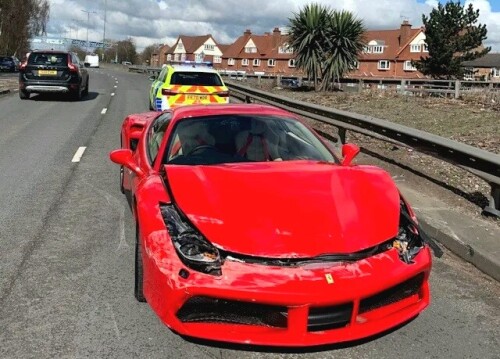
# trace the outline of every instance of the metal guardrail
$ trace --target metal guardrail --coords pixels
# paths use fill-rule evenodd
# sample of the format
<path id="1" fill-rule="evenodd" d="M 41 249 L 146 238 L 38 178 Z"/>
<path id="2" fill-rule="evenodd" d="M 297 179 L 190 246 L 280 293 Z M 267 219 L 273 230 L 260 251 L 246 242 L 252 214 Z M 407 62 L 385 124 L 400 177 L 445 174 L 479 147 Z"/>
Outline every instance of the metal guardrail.
<path id="1" fill-rule="evenodd" d="M 441 159 L 464 168 L 487 182 L 491 187 L 489 203 L 482 211 L 486 214 L 500 217 L 500 155 L 495 154 L 478 148 L 419 130 L 376 118 L 348 112 L 295 100 L 227 81 L 226 85 L 230 88 L 230 94 L 247 102 L 257 101 L 283 108 L 289 111 L 333 126 L 338 128 L 341 142 L 345 143 L 345 131 L 352 131 L 392 142 L 396 141 L 419 151 Z"/>

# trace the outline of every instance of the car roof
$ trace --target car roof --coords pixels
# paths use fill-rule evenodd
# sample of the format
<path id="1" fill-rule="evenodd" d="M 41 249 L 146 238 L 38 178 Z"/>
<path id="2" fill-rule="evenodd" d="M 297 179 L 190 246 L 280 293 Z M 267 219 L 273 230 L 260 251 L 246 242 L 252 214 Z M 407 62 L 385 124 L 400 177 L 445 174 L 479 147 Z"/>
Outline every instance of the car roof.
<path id="1" fill-rule="evenodd" d="M 184 119 L 195 117 L 213 116 L 222 115 L 247 115 L 282 116 L 284 117 L 298 119 L 296 115 L 285 110 L 272 106 L 260 104 L 211 104 L 207 105 L 198 105 L 180 106 L 172 109 L 173 117 L 177 121 Z"/>
<path id="2" fill-rule="evenodd" d="M 174 72 L 199 72 L 208 73 L 216 73 L 218 72 L 214 69 L 206 66 L 193 64 L 194 65 L 187 65 L 183 64 L 181 65 L 169 65 L 173 68 Z"/>

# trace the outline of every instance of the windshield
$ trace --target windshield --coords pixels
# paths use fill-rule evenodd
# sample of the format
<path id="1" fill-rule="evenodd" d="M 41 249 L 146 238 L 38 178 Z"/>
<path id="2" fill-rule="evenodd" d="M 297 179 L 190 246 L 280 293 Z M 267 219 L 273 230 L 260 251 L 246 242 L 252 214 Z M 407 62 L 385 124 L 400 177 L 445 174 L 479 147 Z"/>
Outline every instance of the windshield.
<path id="1" fill-rule="evenodd" d="M 203 86 L 224 86 L 218 74 L 209 72 L 174 72 L 171 77 L 170 84 L 175 85 L 180 85 Z"/>
<path id="2" fill-rule="evenodd" d="M 176 126 L 169 140 L 168 148 L 162 162 L 168 164 L 201 165 L 242 162 L 287 161 L 296 160 L 308 160 L 332 162 L 336 161 L 335 157 L 311 131 L 299 121 L 288 118 L 273 116 L 249 115 L 225 115 L 221 116 L 210 116 L 181 120 Z"/>

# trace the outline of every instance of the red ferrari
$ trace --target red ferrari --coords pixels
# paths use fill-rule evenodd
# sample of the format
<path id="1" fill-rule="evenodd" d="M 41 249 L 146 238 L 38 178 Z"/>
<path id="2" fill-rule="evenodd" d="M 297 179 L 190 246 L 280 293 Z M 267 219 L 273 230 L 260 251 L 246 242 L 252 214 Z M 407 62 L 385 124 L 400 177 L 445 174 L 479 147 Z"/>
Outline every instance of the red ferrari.
<path id="1" fill-rule="evenodd" d="M 245 104 L 222 105 L 181 107 L 161 113 L 153 112 L 129 115 L 124 121 L 121 131 L 122 148 L 109 153 L 111 160 L 121 166 L 121 188 L 129 201 L 136 224 L 135 297 L 140 301 L 146 301 L 169 328 L 182 335 L 227 342 L 285 346 L 312 346 L 360 339 L 385 331 L 413 318 L 430 304 L 428 279 L 431 267 L 431 256 L 428 244 L 420 231 L 413 211 L 399 192 L 390 175 L 379 168 L 351 163 L 360 148 L 351 144 L 342 145 L 342 159 L 316 133 L 294 114 L 269 106 Z"/>

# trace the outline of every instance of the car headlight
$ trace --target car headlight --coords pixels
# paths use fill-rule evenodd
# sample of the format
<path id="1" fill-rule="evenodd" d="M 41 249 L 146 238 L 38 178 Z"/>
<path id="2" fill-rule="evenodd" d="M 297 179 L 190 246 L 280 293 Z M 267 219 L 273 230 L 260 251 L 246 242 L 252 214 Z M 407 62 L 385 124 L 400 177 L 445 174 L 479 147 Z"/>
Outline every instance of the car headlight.
<path id="1" fill-rule="evenodd" d="M 398 235 L 394 238 L 393 247 L 398 251 L 400 259 L 406 263 L 409 264 L 413 263 L 413 260 L 423 247 L 424 243 L 417 223 L 412 218 L 409 213 L 408 207 L 402 198 L 400 201 L 400 219 Z"/>
<path id="2" fill-rule="evenodd" d="M 180 260 L 188 267 L 197 271 L 208 274 L 217 276 L 221 275 L 221 260 L 219 250 L 214 246 L 199 233 L 177 209 L 174 204 L 161 204 L 160 209 L 168 231 Z"/>

